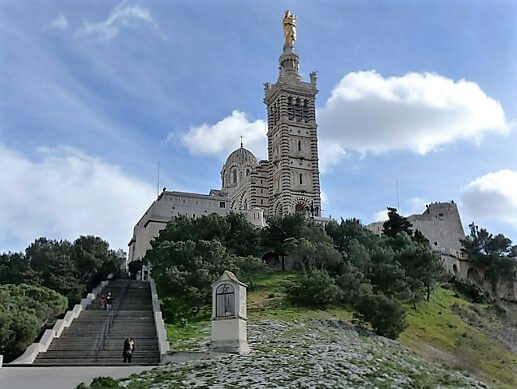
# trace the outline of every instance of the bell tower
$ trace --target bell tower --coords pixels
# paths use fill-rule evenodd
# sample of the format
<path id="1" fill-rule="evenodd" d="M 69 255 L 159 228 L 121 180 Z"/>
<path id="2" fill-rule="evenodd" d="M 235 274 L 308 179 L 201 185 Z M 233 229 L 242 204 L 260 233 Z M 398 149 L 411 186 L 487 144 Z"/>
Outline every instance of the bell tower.
<path id="1" fill-rule="evenodd" d="M 311 72 L 309 82 L 302 81 L 299 71 L 299 57 L 295 50 L 294 44 L 296 39 L 296 17 L 287 10 L 283 19 L 284 35 L 284 41 L 283 52 L 279 59 L 279 74 L 276 84 L 264 83 L 265 93 L 264 102 L 267 106 L 268 128 L 268 160 L 270 168 L 269 183 L 270 192 L 269 205 L 269 215 L 284 215 L 296 213 L 302 213 L 308 216 L 321 216 L 321 207 L 316 118 L 315 113 L 315 98 L 318 91 L 316 87 L 317 77 L 315 72 Z"/>

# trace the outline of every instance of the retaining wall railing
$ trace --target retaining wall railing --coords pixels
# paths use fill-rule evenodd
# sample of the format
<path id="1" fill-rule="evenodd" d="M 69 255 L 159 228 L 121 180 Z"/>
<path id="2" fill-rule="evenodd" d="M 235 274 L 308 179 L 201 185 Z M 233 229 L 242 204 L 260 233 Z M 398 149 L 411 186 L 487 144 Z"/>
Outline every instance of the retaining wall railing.
<path id="1" fill-rule="evenodd" d="M 159 300 L 155 283 L 153 278 L 149 276 L 150 287 L 151 289 L 152 305 L 155 325 L 160 355 L 160 359 L 161 363 L 165 363 L 167 360 L 167 354 L 169 351 L 169 344 L 167 338 L 167 333 L 160 306 Z"/>
<path id="2" fill-rule="evenodd" d="M 102 281 L 97 287 L 77 304 L 72 309 L 67 311 L 63 319 L 58 319 L 52 329 L 45 330 L 39 341 L 30 345 L 21 356 L 14 360 L 9 364 L 32 364 L 39 353 L 47 351 L 53 339 L 61 336 L 65 328 L 69 327 L 72 323 L 88 305 L 90 305 L 99 293 L 108 285 L 109 281 Z"/>

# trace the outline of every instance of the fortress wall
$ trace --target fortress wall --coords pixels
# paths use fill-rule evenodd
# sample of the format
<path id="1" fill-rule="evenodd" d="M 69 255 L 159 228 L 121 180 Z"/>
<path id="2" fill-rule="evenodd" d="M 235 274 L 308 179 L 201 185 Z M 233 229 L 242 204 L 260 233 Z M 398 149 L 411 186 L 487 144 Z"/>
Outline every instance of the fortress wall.
<path id="1" fill-rule="evenodd" d="M 429 204 L 423 214 L 419 215 L 412 215 L 407 218 L 413 224 L 413 230 L 418 230 L 422 232 L 424 236 L 428 239 L 432 248 L 443 254 L 455 256 L 461 259 L 463 255 L 461 251 L 462 246 L 460 240 L 465 239 L 463 228 L 456 204 L 452 202 L 436 203 Z"/>
<path id="2" fill-rule="evenodd" d="M 461 251 L 462 246 L 460 240 L 465 239 L 465 235 L 456 204 L 452 202 L 446 202 L 444 203 L 435 203 L 429 204 L 423 214 L 407 216 L 407 219 L 411 222 L 413 231 L 418 230 L 428 239 L 432 248 L 444 255 L 460 258 L 464 257 Z M 367 228 L 375 234 L 382 234 L 384 222 L 376 222 L 368 225 Z M 454 263 L 448 258 L 445 262 L 449 264 L 451 269 Z"/>

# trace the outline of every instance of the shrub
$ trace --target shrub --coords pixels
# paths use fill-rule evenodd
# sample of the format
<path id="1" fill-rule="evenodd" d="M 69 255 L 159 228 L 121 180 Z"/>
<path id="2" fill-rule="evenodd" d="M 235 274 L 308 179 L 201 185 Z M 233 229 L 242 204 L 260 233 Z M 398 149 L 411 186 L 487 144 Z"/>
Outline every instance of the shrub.
<path id="1" fill-rule="evenodd" d="M 98 377 L 93 379 L 92 383 L 88 386 L 84 384 L 81 384 L 76 387 L 76 389 L 112 389 L 119 388 L 117 381 L 110 377 Z"/>
<path id="2" fill-rule="evenodd" d="M 455 289 L 461 294 L 469 299 L 475 303 L 486 303 L 488 300 L 481 288 L 469 282 L 464 281 L 455 279 L 454 278 L 453 282 Z"/>
<path id="3" fill-rule="evenodd" d="M 388 298 L 382 294 L 377 294 L 375 295 L 366 295 L 362 297 L 360 301 L 356 306 L 357 312 L 355 316 L 362 320 L 370 323 L 376 334 L 388 337 L 395 340 L 401 332 L 407 327 L 404 310 L 400 304 L 396 301 Z"/>
<path id="4" fill-rule="evenodd" d="M 335 283 L 334 279 L 330 277 L 326 271 L 319 271 L 315 270 L 302 278 L 298 284 L 288 289 L 288 296 L 292 302 L 300 306 L 317 307 L 323 308 L 338 302 L 341 297 L 341 290 Z"/>
<path id="5" fill-rule="evenodd" d="M 37 335 L 47 322 L 51 322 L 58 315 L 66 311 L 67 301 L 65 297 L 52 290 L 42 287 L 24 284 L 16 285 L 10 284 L 0 285 L 0 319 L 0 353 L 5 355 L 6 361 L 10 361 L 23 352 L 28 345 L 33 342 Z"/>

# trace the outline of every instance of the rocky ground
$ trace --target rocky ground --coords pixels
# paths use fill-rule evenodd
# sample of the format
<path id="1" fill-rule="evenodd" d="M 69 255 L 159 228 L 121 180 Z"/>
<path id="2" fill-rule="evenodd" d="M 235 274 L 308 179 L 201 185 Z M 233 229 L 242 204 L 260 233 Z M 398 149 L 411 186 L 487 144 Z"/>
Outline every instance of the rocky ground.
<path id="1" fill-rule="evenodd" d="M 398 343 L 363 330 L 358 330 L 350 323 L 338 320 L 314 320 L 285 322 L 277 320 L 262 320 L 249 324 L 248 339 L 252 352 L 246 356 L 220 356 L 212 359 L 187 362 L 165 366 L 120 381 L 120 386 L 130 388 L 184 388 L 188 387 L 213 388 L 235 388 L 239 387 L 254 388 L 488 388 L 485 384 L 458 371 L 451 370 L 418 356 Z M 208 337 L 198 345 L 198 351 L 207 350 Z"/>

